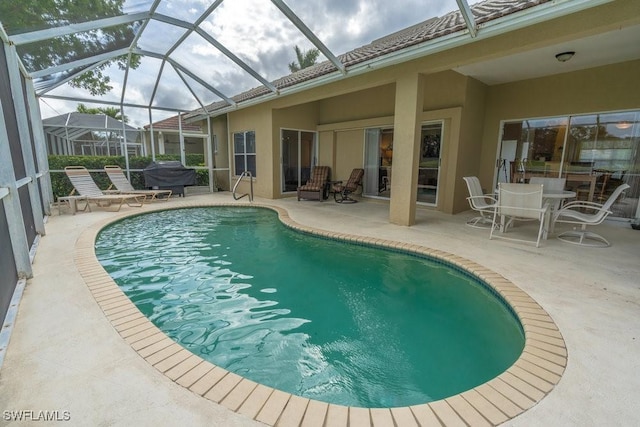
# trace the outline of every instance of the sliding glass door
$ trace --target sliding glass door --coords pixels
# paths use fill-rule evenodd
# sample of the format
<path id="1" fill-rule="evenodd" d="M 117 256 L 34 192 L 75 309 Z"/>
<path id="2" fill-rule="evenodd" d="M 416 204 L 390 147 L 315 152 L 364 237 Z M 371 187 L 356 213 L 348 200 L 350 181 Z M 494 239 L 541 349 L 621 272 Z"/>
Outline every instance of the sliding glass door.
<path id="1" fill-rule="evenodd" d="M 281 129 L 281 151 L 282 155 L 281 159 L 282 169 L 281 171 L 282 183 L 281 189 L 283 193 L 288 192 L 296 191 L 298 187 L 306 182 L 309 178 L 312 167 L 316 165 L 317 160 L 316 136 L 315 132 L 297 130 Z"/>
<path id="2" fill-rule="evenodd" d="M 577 192 L 579 198 L 602 203 L 622 182 L 632 186 L 627 190 L 623 199 L 618 200 L 613 209 L 614 216 L 621 218 L 640 217 L 640 207 L 638 200 L 640 193 L 640 111 L 625 111 L 510 121 L 503 123 L 496 177 L 497 182 L 527 182 L 533 176 L 565 177 L 567 187 Z"/>
<path id="3" fill-rule="evenodd" d="M 438 194 L 438 187 L 440 167 L 440 156 L 443 126 L 442 122 L 424 123 L 421 130 L 421 149 L 419 163 L 418 181 L 416 197 L 417 202 L 437 206 Z"/>
<path id="4" fill-rule="evenodd" d="M 365 130 L 365 169 L 364 192 L 365 196 L 381 198 L 390 198 L 393 160 L 393 147 L 394 131 L 390 128 L 371 128 Z M 440 156 L 443 126 L 441 121 L 423 124 L 421 131 L 421 149 L 419 161 L 418 182 L 415 195 L 417 202 L 436 206 L 437 202 L 438 186 L 440 167 Z"/>
<path id="5" fill-rule="evenodd" d="M 365 177 L 363 187 L 363 195 L 373 197 L 390 198 L 391 192 L 391 172 L 393 156 L 393 129 L 372 128 L 365 130 Z"/>

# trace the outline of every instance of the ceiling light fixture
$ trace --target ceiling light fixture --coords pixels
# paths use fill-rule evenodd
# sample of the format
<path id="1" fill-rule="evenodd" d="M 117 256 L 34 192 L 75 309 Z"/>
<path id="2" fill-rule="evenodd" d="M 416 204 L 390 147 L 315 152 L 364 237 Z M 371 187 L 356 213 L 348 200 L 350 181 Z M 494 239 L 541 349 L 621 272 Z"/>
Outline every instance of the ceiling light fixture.
<path id="1" fill-rule="evenodd" d="M 628 121 L 622 121 L 618 123 L 617 122 L 616 127 L 619 129 L 627 129 L 631 127 L 632 125 L 632 123 Z"/>
<path id="2" fill-rule="evenodd" d="M 573 51 L 569 51 L 565 52 L 562 52 L 555 55 L 555 58 L 560 62 L 565 62 L 571 59 L 575 54 L 575 52 Z"/>

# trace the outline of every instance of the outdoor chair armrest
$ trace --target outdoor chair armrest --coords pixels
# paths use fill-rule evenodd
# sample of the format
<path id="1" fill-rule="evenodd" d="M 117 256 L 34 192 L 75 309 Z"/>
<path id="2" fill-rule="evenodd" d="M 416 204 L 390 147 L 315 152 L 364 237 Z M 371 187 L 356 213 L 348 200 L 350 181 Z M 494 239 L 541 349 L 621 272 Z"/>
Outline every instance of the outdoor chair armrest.
<path id="1" fill-rule="evenodd" d="M 485 194 L 481 196 L 471 196 L 469 197 L 476 198 L 483 198 L 492 202 L 497 203 L 498 200 L 494 194 Z"/>
<path id="2" fill-rule="evenodd" d="M 602 208 L 603 204 L 595 202 L 576 200 L 577 201 L 572 201 L 567 203 L 563 205 L 563 208 L 584 207 L 590 207 L 594 209 Z"/>
<path id="3" fill-rule="evenodd" d="M 573 214 L 592 215 L 596 214 L 596 213 L 601 211 L 608 215 L 612 214 L 612 210 L 604 210 L 600 207 L 587 205 L 574 205 L 570 209 L 564 208 L 557 211 L 553 214 L 554 219 L 564 216 L 573 216 Z M 586 212 L 578 210 L 579 209 L 587 210 Z"/>
<path id="4" fill-rule="evenodd" d="M 480 196 L 469 196 L 466 198 L 468 201 L 475 200 L 483 200 L 488 206 L 486 207 L 493 207 L 498 202 L 496 198 L 494 196 L 490 195 L 482 195 Z"/>

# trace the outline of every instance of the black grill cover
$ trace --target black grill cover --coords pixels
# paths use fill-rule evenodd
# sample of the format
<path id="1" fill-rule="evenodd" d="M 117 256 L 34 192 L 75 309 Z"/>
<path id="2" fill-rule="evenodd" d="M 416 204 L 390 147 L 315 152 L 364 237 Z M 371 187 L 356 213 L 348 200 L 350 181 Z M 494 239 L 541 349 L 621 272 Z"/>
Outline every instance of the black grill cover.
<path id="1" fill-rule="evenodd" d="M 186 168 L 182 165 L 180 161 L 160 161 L 153 162 L 146 167 L 143 171 L 146 187 L 152 187 L 165 188 L 181 186 L 194 186 L 196 183 L 196 174 L 194 169 Z"/>

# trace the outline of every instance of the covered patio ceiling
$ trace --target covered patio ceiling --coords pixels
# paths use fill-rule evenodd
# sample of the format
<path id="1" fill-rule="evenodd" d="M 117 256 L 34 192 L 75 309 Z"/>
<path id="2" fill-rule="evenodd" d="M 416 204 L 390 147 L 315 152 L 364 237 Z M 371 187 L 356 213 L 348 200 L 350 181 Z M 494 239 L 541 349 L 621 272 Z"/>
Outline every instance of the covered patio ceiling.
<path id="1" fill-rule="evenodd" d="M 391 37 L 402 39 L 403 31 L 394 32 L 384 28 L 383 38 L 340 55 L 333 52 L 343 46 L 335 42 L 338 37 L 323 30 L 330 25 L 319 15 L 305 15 L 303 19 L 294 10 L 303 10 L 303 0 L 290 0 L 291 7 L 282 0 L 206 1 L 184 3 L 179 0 L 105 0 L 113 6 L 100 11 L 55 19 L 28 20 L 2 23 L 11 43 L 16 46 L 25 70 L 33 79 L 39 98 L 103 104 L 148 110 L 151 123 L 151 110 L 163 110 L 171 113 L 198 110 L 194 118 L 233 110 L 249 99 L 259 102 L 313 85 L 318 85 L 470 42 L 605 3 L 612 0 L 488 0 L 470 6 L 466 0 L 440 0 L 451 11 L 434 20 L 446 23 L 448 34 L 426 37 L 413 45 L 401 42 L 386 51 L 370 52 L 365 49 Z M 516 52 L 510 57 L 490 59 L 482 63 L 461 64 L 456 70 L 490 84 L 562 72 L 551 53 L 567 48 L 601 46 L 586 55 L 578 54 L 570 66 L 583 68 L 640 57 L 640 50 L 633 41 L 640 38 L 640 26 L 591 38 L 587 34 L 579 40 L 567 41 L 566 45 L 548 46 L 537 51 Z M 294 77 L 284 78 L 286 57 L 276 57 L 285 49 L 292 52 L 296 41 L 290 46 L 272 46 L 274 32 L 284 32 L 293 40 L 300 40 L 301 49 L 317 48 L 321 54 L 317 68 L 322 71 L 304 80 Z M 113 89 L 103 96 L 93 96 L 79 89 L 69 89 L 68 82 L 92 69 L 110 77 Z M 246 24 L 247 32 L 226 31 L 225 26 L 236 14 Z M 262 16 L 270 20 L 270 32 L 253 32 L 252 23 Z M 532 68 L 526 55 L 543 55 L 547 58 Z M 240 50 L 239 39 L 254 40 L 255 49 Z M 429 8 L 424 8 L 423 24 L 434 21 Z M 37 61 L 36 53 L 50 49 L 47 61 Z M 69 51 L 55 51 L 56 46 L 67 46 Z M 279 62 L 279 67 L 272 66 L 271 60 Z"/>

